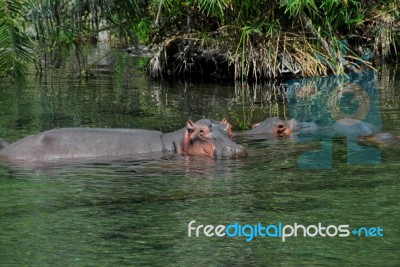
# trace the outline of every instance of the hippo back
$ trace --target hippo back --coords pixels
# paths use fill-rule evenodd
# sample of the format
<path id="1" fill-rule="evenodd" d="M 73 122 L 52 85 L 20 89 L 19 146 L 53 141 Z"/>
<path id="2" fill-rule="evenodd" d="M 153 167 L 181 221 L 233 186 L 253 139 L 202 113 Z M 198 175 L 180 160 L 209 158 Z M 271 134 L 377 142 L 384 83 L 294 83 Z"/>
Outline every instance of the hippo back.
<path id="1" fill-rule="evenodd" d="M 333 124 L 332 127 L 334 131 L 340 134 L 347 135 L 354 135 L 367 136 L 377 132 L 377 128 L 373 125 L 368 123 L 367 122 L 349 118 L 344 118 L 346 119 L 340 119 Z"/>
<path id="2" fill-rule="evenodd" d="M 62 128 L 50 130 L 36 135 L 28 136 L 16 142 L 9 145 L 0 151 L 0 158 L 8 160 L 17 160 L 34 162 L 41 161 L 52 161 L 65 159 L 104 157 L 112 157 L 133 154 L 157 152 L 166 150 L 161 140 L 162 133 L 157 131 L 126 129 L 109 129 L 87 128 Z"/>

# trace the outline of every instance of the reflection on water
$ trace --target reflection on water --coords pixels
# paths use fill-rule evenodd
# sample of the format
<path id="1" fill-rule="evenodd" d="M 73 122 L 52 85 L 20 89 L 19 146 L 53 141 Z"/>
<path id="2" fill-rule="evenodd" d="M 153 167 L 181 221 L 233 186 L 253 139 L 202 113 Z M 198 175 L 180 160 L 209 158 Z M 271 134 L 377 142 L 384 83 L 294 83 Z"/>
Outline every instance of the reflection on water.
<path id="1" fill-rule="evenodd" d="M 75 162 L 23 167 L 0 163 L 0 262 L 5 265 L 28 266 L 58 265 L 63 266 L 166 266 L 238 266 L 259 265 L 308 266 L 312 265 L 355 266 L 396 266 L 399 261 L 397 249 L 400 245 L 398 221 L 400 213 L 398 199 L 400 188 L 398 176 L 400 148 L 398 144 L 379 148 L 382 160 L 377 164 L 348 164 L 346 137 L 337 137 L 332 142 L 332 168 L 327 170 L 304 170 L 298 167 L 299 155 L 320 148 L 320 140 L 241 140 L 250 153 L 247 159 L 223 160 L 175 155 L 158 155 L 153 157 L 91 162 Z M 31 82 L 25 87 L 16 88 L 11 84 L 2 83 L 0 105 L 0 136 L 9 140 L 14 140 L 29 134 L 55 127 L 135 127 L 168 131 L 181 128 L 187 118 L 197 119 L 203 117 L 226 118 L 237 128 L 277 115 L 283 117 L 290 113 L 290 106 L 280 86 L 268 93 L 265 87 L 250 87 L 239 90 L 234 86 L 212 85 L 192 85 L 188 83 L 160 84 L 147 81 L 145 76 L 133 68 L 120 72 L 130 74 L 103 76 L 83 81 L 58 75 L 47 77 L 46 82 Z M 384 238 L 363 237 L 333 238 L 290 238 L 285 242 L 272 238 L 256 238 L 247 244 L 243 238 L 187 237 L 187 225 L 193 219 L 199 224 L 262 223 L 309 224 L 348 224 L 352 227 L 379 226 L 384 229 Z M 394 73 L 384 71 L 377 81 L 383 130 L 400 134 L 399 80 Z M 132 59 L 120 57 L 122 61 Z"/>

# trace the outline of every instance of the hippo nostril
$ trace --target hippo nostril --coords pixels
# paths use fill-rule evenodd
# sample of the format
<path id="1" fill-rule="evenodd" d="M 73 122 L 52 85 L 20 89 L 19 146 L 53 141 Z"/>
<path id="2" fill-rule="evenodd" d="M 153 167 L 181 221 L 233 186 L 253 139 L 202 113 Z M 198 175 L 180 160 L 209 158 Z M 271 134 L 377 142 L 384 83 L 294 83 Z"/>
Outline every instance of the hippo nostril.
<path id="1" fill-rule="evenodd" d="M 286 127 L 282 125 L 279 125 L 278 128 L 277 132 L 280 133 L 284 132 L 286 129 Z"/>

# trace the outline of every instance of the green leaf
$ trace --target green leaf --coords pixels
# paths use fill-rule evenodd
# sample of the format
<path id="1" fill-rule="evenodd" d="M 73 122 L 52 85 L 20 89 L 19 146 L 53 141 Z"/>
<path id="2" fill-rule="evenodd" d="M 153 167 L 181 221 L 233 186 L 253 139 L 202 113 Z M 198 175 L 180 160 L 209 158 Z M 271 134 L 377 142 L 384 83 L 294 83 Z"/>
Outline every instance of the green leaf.
<path id="1" fill-rule="evenodd" d="M 19 78 L 25 76 L 27 72 L 29 64 L 33 62 L 34 58 L 32 51 L 33 47 L 33 42 L 25 32 L 22 24 L 23 16 L 26 12 L 26 1 L 20 0 L 8 1 L 4 0 L 0 0 L 0 75 L 10 76 Z"/>

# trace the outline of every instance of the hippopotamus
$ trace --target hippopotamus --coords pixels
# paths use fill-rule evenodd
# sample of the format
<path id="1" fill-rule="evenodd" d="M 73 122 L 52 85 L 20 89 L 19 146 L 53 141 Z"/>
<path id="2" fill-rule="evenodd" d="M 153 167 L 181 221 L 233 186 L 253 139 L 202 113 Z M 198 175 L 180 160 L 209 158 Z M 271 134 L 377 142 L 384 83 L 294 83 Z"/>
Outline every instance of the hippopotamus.
<path id="1" fill-rule="evenodd" d="M 343 134 L 349 136 L 357 136 L 359 141 L 379 145 L 385 145 L 392 144 L 399 141 L 399 137 L 392 133 L 386 132 L 378 132 L 377 127 L 367 122 L 355 119 L 348 118 L 344 118 L 337 121 L 333 124 L 332 128 L 336 133 Z"/>
<path id="2" fill-rule="evenodd" d="M 157 131 L 137 129 L 113 129 L 91 128 L 63 128 L 50 130 L 34 135 L 29 136 L 8 145 L 0 151 L 0 159 L 11 161 L 40 162 L 61 161 L 65 159 L 75 159 L 109 157 L 127 156 L 131 155 L 158 152 L 171 152 L 196 156 L 205 156 L 215 158 L 238 158 L 247 156 L 247 150 L 242 146 L 232 141 L 227 134 L 227 128 L 226 124 L 217 125 L 201 122 L 194 122 L 188 120 L 186 126 L 182 129 L 169 133 L 164 133 Z"/>
<path id="3" fill-rule="evenodd" d="M 279 137 L 277 138 L 287 137 L 297 132 L 304 131 L 313 131 L 318 128 L 316 124 L 312 122 L 298 122 L 294 119 L 288 120 L 283 120 L 276 118 L 268 118 L 262 122 L 253 125 L 251 130 L 240 133 L 234 135 L 240 137 L 274 138 Z"/>

